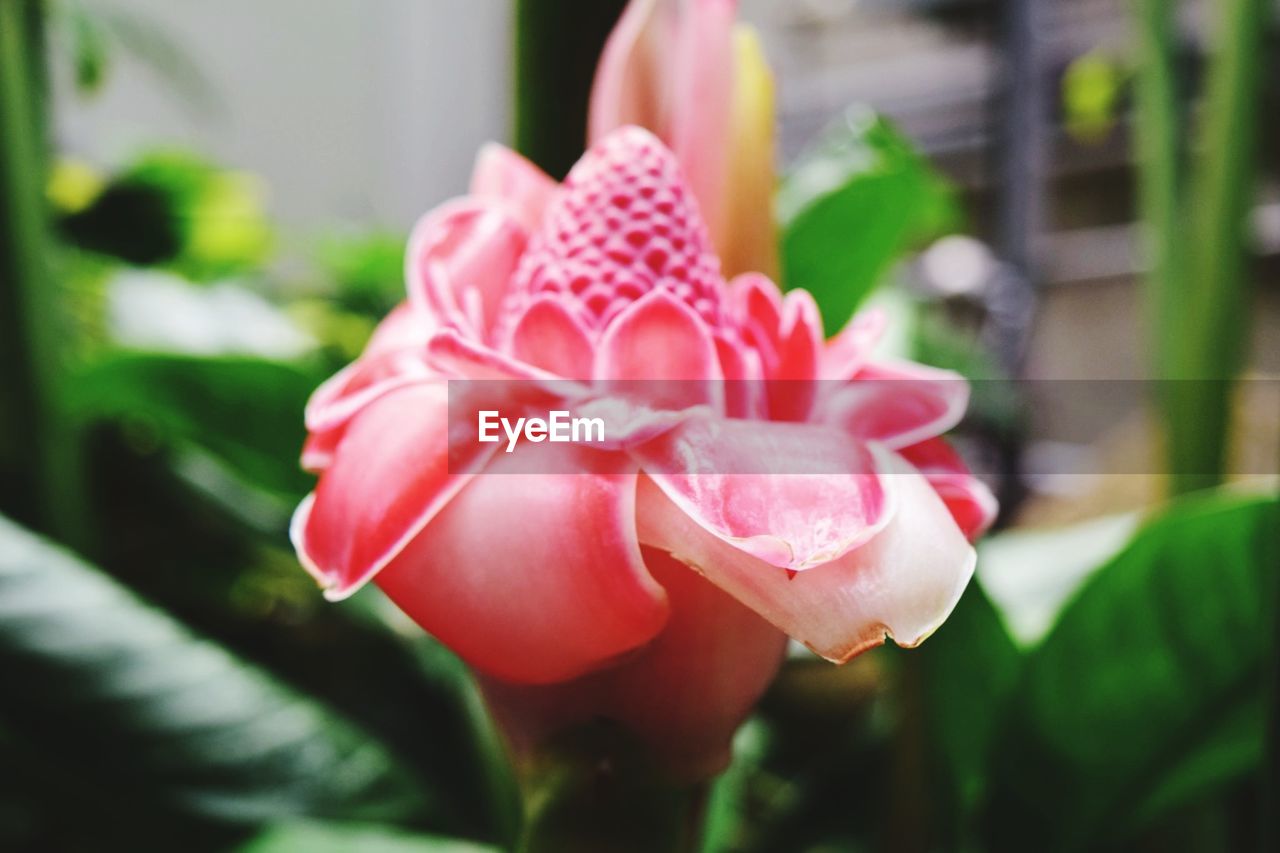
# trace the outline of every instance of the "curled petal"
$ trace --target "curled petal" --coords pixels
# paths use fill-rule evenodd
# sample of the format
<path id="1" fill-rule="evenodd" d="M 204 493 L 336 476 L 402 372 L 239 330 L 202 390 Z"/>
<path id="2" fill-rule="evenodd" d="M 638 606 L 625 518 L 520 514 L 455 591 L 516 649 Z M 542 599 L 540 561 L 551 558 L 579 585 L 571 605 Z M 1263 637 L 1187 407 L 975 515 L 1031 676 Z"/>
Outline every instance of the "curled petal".
<path id="1" fill-rule="evenodd" d="M 968 403 L 970 386 L 962 376 L 953 372 L 904 362 L 900 363 L 877 363 L 864 366 L 849 383 L 826 395 L 819 405 L 817 419 L 825 423 L 836 425 L 858 439 L 879 442 L 892 449 L 900 449 L 940 435 L 960 423 Z"/>
<path id="2" fill-rule="evenodd" d="M 317 388 L 308 402 L 304 416 L 308 430 L 315 434 L 341 427 L 369 403 L 391 390 L 431 379 L 434 375 L 426 361 L 426 349 L 391 350 L 364 356 L 340 371 Z"/>
<path id="3" fill-rule="evenodd" d="M 480 340 L 486 339 L 517 264 L 528 242 L 528 232 L 503 203 L 492 199 L 464 198 L 444 205 L 423 218 L 413 229 L 405 258 L 409 300 L 437 320 L 438 325 L 457 328 Z"/>
<path id="4" fill-rule="evenodd" d="M 545 474 L 503 473 L 521 470 L 522 447 L 513 454 L 498 455 L 484 473 L 474 478 L 379 576 L 377 583 L 406 613 L 477 669 L 504 681 L 525 684 L 551 684 L 584 675 L 654 638 L 667 619 L 667 596 L 644 567 L 634 529 L 635 475 L 622 458 L 597 453 L 593 459 L 564 462 L 588 466 L 582 473 Z M 539 445 L 539 453 L 581 453 L 570 446 Z"/>
<path id="5" fill-rule="evenodd" d="M 326 381 L 314 392 L 305 409 L 305 417 L 308 433 L 302 456 L 302 464 L 305 470 L 319 473 L 328 466 L 352 419 L 374 402 L 393 391 L 432 380 L 436 374 L 426 363 L 425 352 L 398 351 L 357 360 Z"/>
<path id="6" fill-rule="evenodd" d="M 540 227 L 545 211 L 557 186 L 556 182 L 526 158 L 500 144 L 490 143 L 482 147 L 474 168 L 470 189 L 472 196 L 503 201 L 530 234 Z"/>
<path id="7" fill-rule="evenodd" d="M 873 538 L 889 521 L 893 512 L 892 493 L 870 449 L 835 430 L 807 425 L 729 420 L 694 416 L 650 442 L 630 450 L 651 480 L 700 528 L 734 548 L 774 566 L 792 571 L 803 571 L 828 563 Z"/>
<path id="8" fill-rule="evenodd" d="M 314 493 L 299 506 L 291 526 L 291 537 L 301 562 L 326 589 L 326 596 L 335 601 L 348 596 L 384 568 L 457 492 L 492 453 L 497 445 L 455 442 L 472 454 L 458 459 L 450 456 L 448 397 L 444 382 L 436 381 L 397 389 L 370 403 L 347 427 L 341 451 L 321 476 Z"/>
<path id="9" fill-rule="evenodd" d="M 419 312 L 405 302 L 390 313 L 378 326 L 360 358 L 324 382 L 312 395 L 306 406 L 305 421 L 309 434 L 303 453 L 302 464 L 307 470 L 319 472 L 328 466 L 350 420 L 373 401 L 396 389 L 430 380 L 435 374 L 427 364 L 425 344 L 431 332 L 430 322 Z"/>
<path id="10" fill-rule="evenodd" d="M 904 449 L 900 454 L 918 469 L 943 500 L 955 521 L 970 541 L 976 541 L 994 522 L 998 513 L 997 501 L 985 484 L 971 473 L 960 456 L 944 438 L 935 438 Z"/>
<path id="11" fill-rule="evenodd" d="M 638 527 L 642 543 L 668 551 L 800 642 L 832 661 L 843 662 L 890 637 L 902 646 L 914 646 L 926 639 L 951 612 L 969 580 L 977 557 L 926 480 L 904 463 L 891 476 L 901 505 L 888 525 L 867 543 L 828 563 L 793 574 L 758 559 L 705 530 L 654 483 L 642 478 L 638 500 Z"/>

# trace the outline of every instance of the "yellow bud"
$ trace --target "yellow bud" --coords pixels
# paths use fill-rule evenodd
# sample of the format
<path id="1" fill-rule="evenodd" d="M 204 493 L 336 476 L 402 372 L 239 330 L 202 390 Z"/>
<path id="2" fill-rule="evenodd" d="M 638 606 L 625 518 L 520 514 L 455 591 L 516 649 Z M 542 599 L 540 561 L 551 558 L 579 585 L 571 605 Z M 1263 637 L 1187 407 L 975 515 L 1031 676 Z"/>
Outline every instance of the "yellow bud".
<path id="1" fill-rule="evenodd" d="M 734 30 L 735 73 L 730 133 L 729 165 L 725 187 L 725 245 L 718 247 L 726 277 L 752 271 L 761 272 L 776 278 L 778 271 L 776 220 L 773 200 L 776 187 L 775 139 L 776 135 L 775 85 L 758 36 L 753 28 L 739 23 Z"/>

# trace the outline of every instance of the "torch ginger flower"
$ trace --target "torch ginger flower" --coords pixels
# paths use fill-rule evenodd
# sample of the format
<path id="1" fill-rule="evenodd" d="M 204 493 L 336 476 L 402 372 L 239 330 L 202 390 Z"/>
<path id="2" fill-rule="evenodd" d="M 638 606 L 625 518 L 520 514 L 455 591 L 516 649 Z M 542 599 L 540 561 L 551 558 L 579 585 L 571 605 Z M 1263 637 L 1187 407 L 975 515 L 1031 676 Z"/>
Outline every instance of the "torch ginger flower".
<path id="1" fill-rule="evenodd" d="M 921 642 L 947 617 L 972 574 L 975 558 L 969 541 L 992 521 L 994 501 L 941 438 L 967 405 L 967 387 L 954 373 L 872 359 L 883 316 L 862 314 L 832 341 L 823 342 L 818 307 L 803 289 L 784 294 L 763 274 L 724 279 L 696 201 L 671 150 L 646 130 L 627 126 L 606 135 L 558 186 L 517 154 L 493 145 L 479 156 L 472 194 L 430 213 L 416 227 L 406 256 L 408 299 L 383 322 L 361 358 L 319 388 L 308 407 L 304 463 L 321 478 L 295 516 L 292 533 L 300 559 L 335 600 L 374 580 L 402 610 L 473 666 L 517 750 L 576 722 L 606 717 L 651 743 L 676 773 L 704 778 L 727 762 L 729 739 L 777 671 L 788 635 L 837 663 L 891 637 L 902 646 Z M 448 381 L 489 379 L 561 396 L 550 408 L 630 412 L 609 421 L 624 428 L 602 446 L 520 444 L 508 455 L 499 445 L 452 439 Z M 636 401 L 614 391 L 636 380 L 669 380 L 685 399 Z M 536 452 L 565 467 L 531 474 L 520 464 Z"/>

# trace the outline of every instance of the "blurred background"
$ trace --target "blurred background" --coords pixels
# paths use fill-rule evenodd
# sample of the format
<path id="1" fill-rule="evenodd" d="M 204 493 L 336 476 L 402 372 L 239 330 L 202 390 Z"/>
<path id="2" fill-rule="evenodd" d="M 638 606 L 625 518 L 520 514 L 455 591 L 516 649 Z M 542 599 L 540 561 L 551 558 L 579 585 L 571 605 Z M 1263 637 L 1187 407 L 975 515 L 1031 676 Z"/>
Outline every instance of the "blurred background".
<path id="1" fill-rule="evenodd" d="M 1280 5 L 1266 0 L 741 0 L 741 16 L 759 30 L 778 80 L 783 283 L 810 288 L 837 327 L 861 305 L 878 303 L 895 318 L 890 351 L 965 372 L 975 383 L 975 406 L 959 437 L 969 459 L 1003 499 L 999 531 L 980 548 L 979 578 L 952 620 L 917 653 L 883 649 L 834 670 L 797 651 L 711 798 L 707 850 L 1270 850 L 1277 810 L 1275 731 L 1276 477 L 1280 432 Z M 555 60 L 527 45 L 552 31 L 577 47 L 559 60 L 584 86 L 619 2 L 468 0 L 0 0 L 0 272 L 0 666 L 0 850 L 462 850 L 509 846 L 521 819 L 510 774 L 466 672 L 371 589 L 339 607 L 325 604 L 287 546 L 287 517 L 311 484 L 296 464 L 309 391 L 358 354 L 375 323 L 402 298 L 402 243 L 417 217 L 466 189 L 476 149 L 490 139 L 516 144 L 556 172 L 582 136 L 561 132 L 557 151 L 517 112 L 582 94 L 536 90 Z M 816 193 L 805 175 L 835 164 L 845 179 Z"/>

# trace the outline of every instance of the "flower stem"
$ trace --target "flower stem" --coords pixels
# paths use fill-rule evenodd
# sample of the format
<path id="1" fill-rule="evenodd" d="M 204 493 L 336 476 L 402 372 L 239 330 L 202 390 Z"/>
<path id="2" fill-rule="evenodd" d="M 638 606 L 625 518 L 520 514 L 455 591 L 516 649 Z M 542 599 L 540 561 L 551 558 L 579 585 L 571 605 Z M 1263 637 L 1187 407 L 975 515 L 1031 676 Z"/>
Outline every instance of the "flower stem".
<path id="1" fill-rule="evenodd" d="M 525 822 L 519 849 L 522 853 L 688 853 L 700 849 L 709 785 L 674 781 L 651 763 L 645 748 L 613 725 L 593 724 L 574 730 L 526 760 L 521 773 L 525 799 Z"/>

